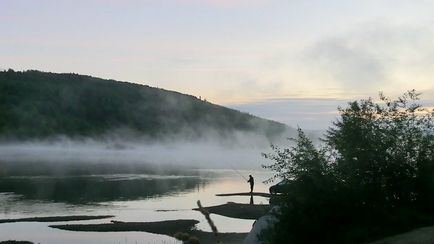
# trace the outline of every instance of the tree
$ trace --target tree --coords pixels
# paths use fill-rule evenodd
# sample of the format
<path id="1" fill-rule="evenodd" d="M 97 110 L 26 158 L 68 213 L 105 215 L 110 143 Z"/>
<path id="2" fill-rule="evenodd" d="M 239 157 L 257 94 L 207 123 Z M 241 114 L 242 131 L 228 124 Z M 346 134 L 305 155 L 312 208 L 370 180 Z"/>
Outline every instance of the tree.
<path id="1" fill-rule="evenodd" d="M 341 119 L 334 123 L 334 127 L 330 128 L 326 136 L 326 142 L 329 150 L 335 152 L 335 157 L 339 181 L 343 182 L 354 189 L 366 204 L 385 204 L 389 205 L 402 204 L 408 205 L 416 201 L 419 188 L 417 180 L 422 173 L 420 169 L 432 168 L 433 152 L 433 113 L 417 104 L 419 94 L 412 90 L 395 100 L 391 100 L 380 93 L 380 103 L 374 103 L 372 99 L 351 102 L 347 108 L 339 108 Z"/>
<path id="2" fill-rule="evenodd" d="M 274 162 L 272 165 L 263 165 L 263 168 L 272 170 L 277 173 L 267 181 L 270 182 L 276 179 L 282 179 L 287 182 L 285 192 L 285 194 L 273 197 L 272 201 L 277 203 L 281 209 L 275 213 L 280 223 L 271 230 L 263 234 L 273 243 L 287 243 L 289 240 L 295 243 L 304 242 L 318 242 L 317 236 L 308 234 L 309 231 L 317 232 L 322 229 L 323 219 L 328 217 L 315 214 L 314 218 L 310 218 L 312 211 L 332 201 L 326 199 L 330 196 L 335 195 L 330 192 L 334 190 L 333 177 L 330 177 L 332 166 L 328 164 L 327 157 L 324 150 L 317 149 L 311 141 L 299 127 L 297 138 L 288 139 L 296 144 L 284 150 L 272 145 L 273 153 L 263 154 L 264 157 Z M 328 215 L 328 212 L 321 213 Z"/>
<path id="3" fill-rule="evenodd" d="M 293 182 L 302 180 L 306 178 L 316 179 L 327 173 L 327 167 L 324 152 L 317 150 L 311 141 L 300 128 L 297 129 L 298 135 L 297 139 L 288 139 L 295 142 L 295 146 L 291 147 L 288 149 L 281 149 L 273 144 L 271 147 L 274 153 L 262 154 L 265 158 L 274 161 L 275 163 L 268 165 L 263 165 L 263 168 L 272 170 L 277 173 L 270 179 L 266 182 L 271 182 L 278 178 Z"/>
<path id="4" fill-rule="evenodd" d="M 423 225 L 434 224 L 434 111 L 422 108 L 417 102 L 419 94 L 412 90 L 393 101 L 380 93 L 379 102 L 369 99 L 350 102 L 346 108 L 338 108 L 341 116 L 326 133 L 323 145 L 318 150 L 300 129 L 295 146 L 283 150 L 272 145 L 273 153 L 263 155 L 274 163 L 263 167 L 277 172 L 271 180 L 282 177 L 290 183 L 286 193 L 277 202 L 281 210 L 277 215 L 279 221 L 268 234 L 268 240 L 274 243 L 290 242 L 301 243 L 321 242 L 326 243 L 353 242 L 363 242 Z"/>

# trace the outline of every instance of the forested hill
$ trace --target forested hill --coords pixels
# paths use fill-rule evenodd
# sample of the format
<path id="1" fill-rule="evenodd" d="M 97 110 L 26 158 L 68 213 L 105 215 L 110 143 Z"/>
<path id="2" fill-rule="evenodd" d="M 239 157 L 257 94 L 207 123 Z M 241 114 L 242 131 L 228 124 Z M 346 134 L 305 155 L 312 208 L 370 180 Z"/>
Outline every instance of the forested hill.
<path id="1" fill-rule="evenodd" d="M 59 74 L 34 71 L 17 72 L 10 70 L 0 72 L 0 138 L 10 138 L 21 139 L 50 137 L 58 135 L 75 136 L 98 136 L 119 131 L 128 131 L 133 135 L 157 137 L 172 134 L 188 134 L 193 137 L 199 136 L 207 131 L 213 131 L 220 135 L 230 134 L 236 130 L 261 134 L 271 138 L 289 129 L 283 124 L 263 119 L 247 114 L 203 101 L 193 96 L 137 84 L 108 80 L 75 74 Z"/>

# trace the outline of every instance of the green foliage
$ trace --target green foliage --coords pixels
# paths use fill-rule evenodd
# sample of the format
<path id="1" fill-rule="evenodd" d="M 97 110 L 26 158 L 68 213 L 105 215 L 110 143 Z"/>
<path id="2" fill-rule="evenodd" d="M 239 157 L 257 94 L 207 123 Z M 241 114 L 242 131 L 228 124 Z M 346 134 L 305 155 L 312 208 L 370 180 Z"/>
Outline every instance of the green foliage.
<path id="1" fill-rule="evenodd" d="M 220 106 L 203 101 L 192 96 L 136 84 L 115 81 L 74 74 L 63 74 L 47 73 L 36 71 L 16 72 L 12 70 L 0 72 L 0 138 L 36 138 L 60 135 L 75 136 L 95 136 L 107 134 L 117 130 L 129 130 L 131 134 L 157 137 L 164 135 L 188 132 L 189 136 L 195 137 L 207 130 L 214 130 L 223 135 L 228 134 L 235 130 L 264 134 L 270 138 L 283 132 L 286 128 L 283 124 L 266 120 Z"/>
<path id="2" fill-rule="evenodd" d="M 308 178 L 315 179 L 327 173 L 328 166 L 326 163 L 326 158 L 323 151 L 317 150 L 310 139 L 306 137 L 305 133 L 299 128 L 298 131 L 298 139 L 289 139 L 295 141 L 296 145 L 291 147 L 288 149 L 280 149 L 279 147 L 272 145 L 271 147 L 274 153 L 262 154 L 265 158 L 273 161 L 276 163 L 269 165 L 265 165 L 262 167 L 276 172 L 276 174 L 266 182 L 271 182 L 278 178 L 294 182 Z"/>
<path id="3" fill-rule="evenodd" d="M 283 150 L 273 147 L 275 153 L 264 155 L 275 163 L 263 167 L 276 171 L 275 177 L 285 179 L 290 182 L 287 192 L 278 202 L 282 211 L 278 216 L 280 221 L 268 235 L 268 239 L 273 243 L 293 242 L 298 243 L 345 243 L 364 242 L 421 226 L 434 223 L 434 111 L 428 111 L 415 103 L 419 95 L 413 89 L 394 101 L 380 94 L 380 102 L 376 103 L 372 99 L 350 102 L 347 108 L 339 108 L 341 116 L 328 131 L 322 148 L 316 149 L 300 129 L 295 146 Z"/>
<path id="4" fill-rule="evenodd" d="M 380 94 L 381 104 L 376 104 L 370 99 L 359 102 L 352 102 L 348 108 L 340 109 L 341 115 L 341 120 L 336 122 L 334 128 L 329 129 L 326 140 L 330 149 L 336 152 L 337 171 L 340 182 L 344 182 L 355 191 L 359 192 L 358 196 L 360 200 L 370 204 L 379 204 L 394 205 L 399 204 L 410 205 L 416 201 L 421 186 L 415 181 L 422 175 L 421 168 L 432 168 L 434 147 L 433 140 L 433 112 L 424 111 L 419 105 L 413 103 L 418 97 L 415 91 L 411 91 L 394 101 L 387 98 Z"/>

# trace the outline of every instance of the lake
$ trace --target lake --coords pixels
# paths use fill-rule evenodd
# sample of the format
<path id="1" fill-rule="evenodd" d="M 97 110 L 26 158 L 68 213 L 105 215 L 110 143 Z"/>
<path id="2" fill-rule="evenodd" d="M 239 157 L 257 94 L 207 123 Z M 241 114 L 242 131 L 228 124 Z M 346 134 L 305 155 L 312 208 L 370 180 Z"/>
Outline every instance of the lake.
<path id="1" fill-rule="evenodd" d="M 250 196 L 241 196 L 219 197 L 214 194 L 222 193 L 245 192 L 249 191 L 249 185 L 241 175 L 246 177 L 251 173 L 255 178 L 255 191 L 262 192 L 268 192 L 268 186 L 261 182 L 271 176 L 270 172 L 260 171 L 246 171 L 220 170 L 200 170 L 188 175 L 120 174 L 75 176 L 34 176 L 0 177 L 0 219 L 5 219 L 42 216 L 87 215 L 114 215 L 115 217 L 106 219 L 64 222 L 57 222 L 54 224 L 108 223 L 112 220 L 120 221 L 143 222 L 183 219 L 195 219 L 201 222 L 195 226 L 200 230 L 211 231 L 204 217 L 200 212 L 192 210 L 199 199 L 204 207 L 230 202 L 249 203 Z M 143 232 L 78 232 L 55 229 L 48 226 L 54 223 L 23 222 L 0 224 L 0 240 L 27 240 L 36 243 L 147 243 L 182 243 L 171 237 Z M 211 214 L 212 219 L 220 232 L 249 232 L 254 221 L 232 218 Z M 254 204 L 268 204 L 268 198 L 254 196 Z"/>

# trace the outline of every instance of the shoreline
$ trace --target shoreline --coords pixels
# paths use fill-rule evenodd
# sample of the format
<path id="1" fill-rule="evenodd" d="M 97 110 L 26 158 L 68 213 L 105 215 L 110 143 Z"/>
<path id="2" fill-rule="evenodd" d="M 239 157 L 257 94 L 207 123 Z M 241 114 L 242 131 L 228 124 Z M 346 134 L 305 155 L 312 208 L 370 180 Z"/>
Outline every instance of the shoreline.
<path id="1" fill-rule="evenodd" d="M 253 193 L 247 192 L 240 192 L 238 193 L 225 193 L 215 194 L 215 196 L 254 196 L 267 197 L 271 197 L 272 195 L 273 194 L 262 192 L 251 192 Z"/>
<path id="2" fill-rule="evenodd" d="M 206 207 L 203 208 L 211 213 L 233 218 L 255 220 L 267 214 L 270 209 L 270 205 L 266 204 L 245 204 L 239 203 L 229 202 L 225 204 Z M 194 210 L 199 211 L 198 207 L 193 209 Z"/>
<path id="3" fill-rule="evenodd" d="M 89 215 L 70 215 L 68 216 L 57 216 L 37 217 L 22 218 L 10 219 L 0 219 L 0 224 L 5 223 L 27 222 L 58 222 L 75 221 L 92 220 L 101 219 L 112 218 L 116 216 L 110 215 L 99 215 L 95 216 Z"/>
<path id="4" fill-rule="evenodd" d="M 70 215 L 68 216 L 54 216 L 32 217 L 9 219 L 0 219 L 0 224 L 5 223 L 30 222 L 58 222 L 81 221 L 113 218 L 104 223 L 92 224 L 81 223 L 79 224 L 70 223 L 72 224 L 50 224 L 46 227 L 67 231 L 84 232 L 127 232 L 134 231 L 165 235 L 176 238 L 177 234 L 183 233 L 196 238 L 202 243 L 224 242 L 225 243 L 242 243 L 250 232 L 222 232 L 215 236 L 213 232 L 198 230 L 196 227 L 200 220 L 190 219 L 181 219 L 147 222 L 127 222 L 112 220 L 116 216 L 110 215 Z M 203 207 L 209 212 L 215 214 L 232 218 L 255 220 L 269 212 L 270 206 L 267 204 L 247 204 L 228 202 L 224 204 L 213 206 Z M 249 193 L 228 193 L 226 194 L 216 194 L 222 196 L 232 196 L 236 195 L 247 196 L 253 195 Z M 161 210 L 154 211 L 181 211 L 177 209 Z M 266 193 L 253 193 L 257 196 L 262 196 Z M 9 243 L 14 240 L 9 240 L 9 242 L 3 242 L 7 240 L 0 240 L 4 243 Z M 192 210 L 198 210 L 196 207 Z"/>
<path id="5" fill-rule="evenodd" d="M 197 238 L 203 243 L 211 243 L 217 241 L 222 241 L 225 243 L 241 243 L 249 233 L 218 233 L 217 238 L 213 232 L 208 232 L 195 229 L 195 225 L 199 223 L 199 220 L 187 219 L 179 219 L 177 220 L 173 220 L 150 222 L 128 222 L 112 221 L 111 223 L 97 224 L 78 224 L 72 225 L 68 224 L 64 225 L 51 225 L 48 227 L 64 230 L 81 232 L 79 231 L 90 232 L 117 232 L 140 231 L 165 235 L 175 238 L 177 233 L 186 233 L 190 236 L 193 236 Z"/>

